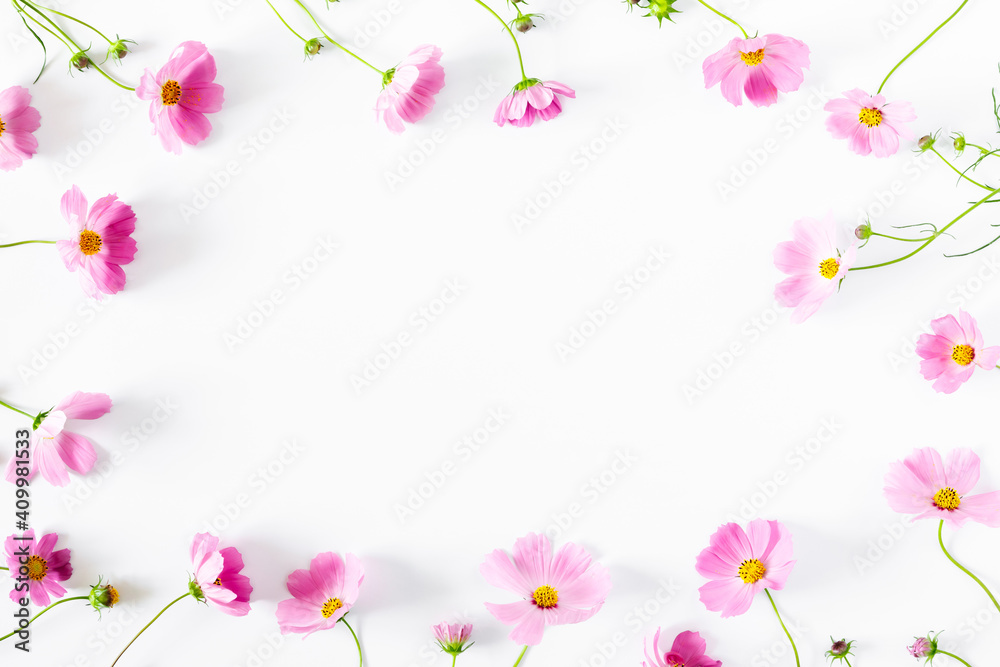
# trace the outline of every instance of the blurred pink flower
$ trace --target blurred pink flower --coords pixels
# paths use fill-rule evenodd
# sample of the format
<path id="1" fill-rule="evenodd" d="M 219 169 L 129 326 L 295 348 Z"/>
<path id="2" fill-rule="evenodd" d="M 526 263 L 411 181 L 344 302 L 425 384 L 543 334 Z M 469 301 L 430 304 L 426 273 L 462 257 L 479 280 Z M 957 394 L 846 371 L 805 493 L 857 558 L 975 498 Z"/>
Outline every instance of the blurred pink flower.
<path id="1" fill-rule="evenodd" d="M 337 553 L 326 552 L 318 555 L 312 560 L 308 570 L 296 570 L 288 577 L 287 588 L 294 598 L 281 601 L 277 609 L 277 617 L 282 634 L 297 633 L 307 636 L 316 631 L 332 628 L 350 611 L 357 599 L 364 576 L 362 566 L 358 558 L 352 554 L 347 554 L 345 560 Z"/>
<path id="2" fill-rule="evenodd" d="M 241 553 L 234 546 L 219 550 L 219 539 L 207 533 L 200 533 L 195 536 L 191 550 L 191 555 L 194 571 L 195 597 L 210 603 L 229 615 L 236 616 L 246 616 L 250 611 L 249 599 L 253 590 L 248 577 L 242 574 L 244 565 Z"/>
<path id="3" fill-rule="evenodd" d="M 21 166 L 24 160 L 29 159 L 37 152 L 37 140 L 33 134 L 40 126 L 40 114 L 34 107 L 30 106 L 31 98 L 30 92 L 22 86 L 12 86 L 0 92 L 0 171 L 9 172 Z"/>
<path id="4" fill-rule="evenodd" d="M 804 78 L 803 70 L 809 67 L 809 48 L 801 41 L 778 34 L 769 34 L 759 37 L 744 39 L 734 38 L 721 50 L 707 57 L 702 66 L 706 89 L 721 83 L 721 91 L 726 100 L 737 106 L 743 105 L 743 93 L 755 107 L 769 106 L 777 102 L 778 92 L 792 92 L 799 88 Z"/>
<path id="5" fill-rule="evenodd" d="M 652 654 L 647 643 L 646 650 L 646 662 L 643 663 L 643 667 L 721 667 L 721 661 L 714 660 L 704 655 L 708 644 L 697 632 L 686 631 L 678 634 L 669 650 L 660 644 L 661 629 L 657 629 L 652 641 Z"/>
<path id="6" fill-rule="evenodd" d="M 217 72 L 215 60 L 202 42 L 188 41 L 178 46 L 171 55 L 167 63 L 154 75 L 151 69 L 147 68 L 135 93 L 141 99 L 151 101 L 149 116 L 154 126 L 154 134 L 158 136 L 164 149 L 172 153 L 181 154 L 182 143 L 195 145 L 206 139 L 210 134 L 212 127 L 205 114 L 220 112 L 224 99 L 224 87 L 214 82 Z"/>
<path id="7" fill-rule="evenodd" d="M 509 95 L 505 97 L 495 112 L 494 121 L 501 127 L 508 123 L 518 127 L 527 127 L 532 125 L 537 118 L 546 121 L 558 116 L 562 110 L 560 96 L 576 98 L 575 90 L 555 81 L 547 81 L 543 82 L 538 79 L 528 79 L 517 84 Z"/>
<path id="8" fill-rule="evenodd" d="M 837 226 L 832 216 L 827 216 L 823 221 L 807 218 L 795 221 L 792 230 L 793 241 L 779 243 L 772 255 L 777 269 L 791 276 L 777 285 L 774 296 L 781 306 L 796 308 L 791 317 L 793 323 L 801 323 L 813 315 L 827 299 L 835 293 L 855 260 L 857 248 L 856 238 L 841 254 L 837 240 Z"/>
<path id="9" fill-rule="evenodd" d="M 70 562 L 70 549 L 54 550 L 58 537 L 57 533 L 48 533 L 35 541 L 35 530 L 29 529 L 22 534 L 20 539 L 14 534 L 5 539 L 5 554 L 10 576 L 15 579 L 20 576 L 19 571 L 21 567 L 27 568 L 27 582 L 17 582 L 10 594 L 10 599 L 17 604 L 21 598 L 28 597 L 33 604 L 42 607 L 48 606 L 52 600 L 61 598 L 66 594 L 66 590 L 59 582 L 69 579 L 73 572 Z"/>
<path id="10" fill-rule="evenodd" d="M 376 116 L 378 121 L 384 121 L 389 130 L 395 134 L 401 134 L 404 129 L 403 123 L 416 123 L 430 113 L 435 103 L 434 96 L 445 86 L 445 75 L 443 67 L 439 63 L 442 53 L 441 49 L 432 45 L 421 45 L 414 50 L 395 67 L 387 71 L 383 83 L 384 87 L 376 102 Z"/>
<path id="11" fill-rule="evenodd" d="M 79 271 L 80 282 L 86 294 L 93 298 L 99 298 L 103 294 L 114 295 L 124 288 L 126 281 L 125 271 L 120 267 L 132 262 L 137 249 L 136 242 L 131 236 L 135 229 L 135 214 L 130 206 L 119 201 L 116 194 L 108 195 L 98 200 L 87 214 L 88 201 L 76 185 L 62 196 L 61 207 L 62 214 L 70 227 L 72 239 L 58 241 L 56 245 L 66 267 L 71 272 Z"/>
<path id="12" fill-rule="evenodd" d="M 889 157 L 898 151 L 901 140 L 911 140 L 915 136 L 907 124 L 917 118 L 910 102 L 887 103 L 885 97 L 879 93 L 871 97 L 858 88 L 843 93 L 844 97 L 829 101 L 823 108 L 831 114 L 826 121 L 827 128 L 836 139 L 848 139 L 848 148 L 861 156 L 873 153 L 877 157 Z"/>
<path id="13" fill-rule="evenodd" d="M 952 393 L 971 377 L 976 367 L 988 370 L 995 369 L 1000 358 L 1000 346 L 984 347 L 984 341 L 975 319 L 965 311 L 959 310 L 959 318 L 949 315 L 933 320 L 930 325 L 935 334 L 924 334 L 919 337 L 915 351 L 922 359 L 920 369 L 925 379 L 934 381 L 933 388 L 942 393 Z"/>

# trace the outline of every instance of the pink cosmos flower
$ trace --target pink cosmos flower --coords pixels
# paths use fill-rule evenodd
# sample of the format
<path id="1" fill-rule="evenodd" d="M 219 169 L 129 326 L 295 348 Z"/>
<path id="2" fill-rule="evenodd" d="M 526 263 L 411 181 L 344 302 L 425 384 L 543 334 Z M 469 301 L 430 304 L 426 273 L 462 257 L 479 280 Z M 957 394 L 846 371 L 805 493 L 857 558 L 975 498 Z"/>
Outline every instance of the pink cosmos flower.
<path id="1" fill-rule="evenodd" d="M 57 486 L 66 486 L 69 482 L 68 469 L 81 474 L 87 474 L 94 466 L 97 456 L 93 446 L 88 439 L 67 429 L 73 425 L 71 420 L 94 420 L 109 412 L 112 404 L 109 396 L 102 393 L 90 393 L 77 391 L 65 398 L 47 413 L 30 437 L 29 479 L 39 472 L 46 481 Z M 8 462 L 5 474 L 7 480 L 13 482 L 17 479 L 15 470 L 24 460 L 15 458 Z"/>
<path id="2" fill-rule="evenodd" d="M 444 652 L 450 655 L 456 656 L 463 652 L 467 649 L 466 645 L 471 637 L 473 626 L 471 623 L 459 624 L 452 624 L 442 623 L 431 627 L 436 639 L 436 641 Z"/>
<path id="3" fill-rule="evenodd" d="M 918 658 L 930 656 L 934 648 L 932 641 L 925 637 L 915 638 L 914 644 L 906 648 L 910 656 Z"/>
<path id="4" fill-rule="evenodd" d="M 651 655 L 648 643 L 646 647 L 646 658 L 648 662 L 643 662 L 643 667 L 721 667 L 721 661 L 714 660 L 704 655 L 708 644 L 697 632 L 686 631 L 677 635 L 669 651 L 662 647 L 660 643 L 661 629 L 657 629 L 652 642 L 653 653 Z"/>
<path id="5" fill-rule="evenodd" d="M 151 69 L 147 68 L 135 93 L 140 99 L 152 101 L 149 114 L 154 127 L 153 133 L 159 136 L 163 148 L 171 153 L 180 154 L 182 142 L 194 146 L 209 137 L 212 127 L 205 114 L 219 112 L 223 103 L 224 87 L 214 82 L 217 72 L 215 61 L 203 43 L 188 40 L 177 47 L 166 64 L 154 75 Z"/>
<path id="6" fill-rule="evenodd" d="M 499 105 L 494 116 L 494 121 L 501 127 L 508 123 L 518 127 L 527 127 L 532 125 L 537 118 L 546 121 L 556 117 L 562 110 L 560 95 L 572 98 L 577 97 L 574 90 L 556 81 L 547 81 L 543 82 L 538 79 L 528 79 L 515 85 L 514 89 Z"/>
<path id="7" fill-rule="evenodd" d="M 439 63 L 442 53 L 441 49 L 432 45 L 421 45 L 414 50 L 395 67 L 386 72 L 383 82 L 383 90 L 377 100 L 375 109 L 377 121 L 384 121 L 389 130 L 395 134 L 401 134 L 404 129 L 403 122 L 416 123 L 430 113 L 435 103 L 434 97 L 443 87 L 445 83 L 444 69 Z"/>
<path id="8" fill-rule="evenodd" d="M 827 128 L 836 139 L 848 139 L 849 150 L 861 155 L 873 153 L 877 157 L 889 157 L 898 151 L 901 139 L 910 140 L 914 138 L 913 131 L 905 124 L 917 119 L 911 103 L 905 102 L 887 103 L 885 97 L 879 93 L 871 97 L 858 88 L 843 93 L 844 97 L 829 101 L 823 108 L 831 114 L 826 121 Z"/>
<path id="9" fill-rule="evenodd" d="M 737 106 L 743 105 L 743 93 L 755 107 L 770 106 L 777 101 L 778 92 L 791 92 L 797 90 L 803 82 L 804 75 L 803 70 L 809 67 L 809 48 L 801 41 L 778 34 L 769 34 L 749 39 L 734 38 L 721 50 L 709 56 L 703 63 L 703 71 L 706 89 L 721 83 L 721 91 L 726 100 Z"/>
<path id="10" fill-rule="evenodd" d="M 856 238 L 842 254 L 837 242 L 838 229 L 834 219 L 828 215 L 823 221 L 806 218 L 794 222 L 792 230 L 793 241 L 779 243 L 772 255 L 777 268 L 790 276 L 776 286 L 774 295 L 781 306 L 796 308 L 791 317 L 792 322 L 799 323 L 803 322 L 815 313 L 826 299 L 836 292 L 856 258 L 857 244 Z"/>
<path id="11" fill-rule="evenodd" d="M 1000 358 L 1000 346 L 986 347 L 976 321 L 970 314 L 959 309 L 959 318 L 949 315 L 931 321 L 931 327 L 935 334 L 924 334 L 919 337 L 916 348 L 917 353 L 922 359 L 920 369 L 925 379 L 934 380 L 933 387 L 938 392 L 951 394 L 970 378 L 977 366 L 986 370 L 995 369 Z"/>
<path id="12" fill-rule="evenodd" d="M 0 170 L 7 172 L 13 171 L 22 165 L 24 160 L 29 159 L 37 152 L 37 140 L 32 133 L 40 127 L 40 114 L 35 108 L 30 106 L 31 96 L 27 89 L 19 86 L 13 86 L 0 92 Z"/>
<path id="13" fill-rule="evenodd" d="M 349 552 L 344 560 L 336 553 L 326 552 L 318 555 L 312 560 L 308 570 L 296 570 L 289 576 L 286 585 L 293 598 L 281 601 L 277 609 L 277 617 L 282 634 L 299 633 L 308 636 L 316 631 L 333 628 L 351 609 L 356 601 L 364 578 L 362 566 L 358 558 Z"/>
<path id="14" fill-rule="evenodd" d="M 498 549 L 489 554 L 479 571 L 491 585 L 517 593 L 523 597 L 522 601 L 505 604 L 486 603 L 487 609 L 502 623 L 515 626 L 508 637 L 517 644 L 536 645 L 541 641 L 546 626 L 578 623 L 588 619 L 598 612 L 603 605 L 611 587 L 609 571 L 604 567 L 593 563 L 590 555 L 580 546 L 570 543 L 562 546 L 554 557 L 551 544 L 545 535 L 531 533 L 515 542 L 512 560 L 504 551 Z"/>
<path id="15" fill-rule="evenodd" d="M 696 568 L 699 573 L 711 580 L 699 589 L 700 599 L 710 611 L 720 611 L 723 618 L 742 614 L 749 610 L 754 596 L 764 589 L 781 590 L 793 566 L 791 535 L 780 522 L 755 519 L 748 524 L 746 531 L 736 523 L 725 524 L 712 536 L 709 547 L 703 550 L 697 558 Z"/>
<path id="16" fill-rule="evenodd" d="M 195 536 L 191 550 L 191 555 L 194 571 L 195 597 L 213 604 L 225 613 L 234 616 L 246 616 L 250 611 L 249 599 L 253 590 L 249 578 L 241 573 L 244 567 L 242 556 L 234 546 L 219 550 L 219 539 L 207 533 L 200 533 Z"/>
<path id="17" fill-rule="evenodd" d="M 71 272 L 79 271 L 81 285 L 88 296 L 99 299 L 102 294 L 114 295 L 124 288 L 126 281 L 125 271 L 120 266 L 132 263 L 137 248 L 135 240 L 130 237 L 134 231 L 136 217 L 131 207 L 119 201 L 116 194 L 107 195 L 96 202 L 87 214 L 88 200 L 75 185 L 63 195 L 61 202 L 61 212 L 70 227 L 72 239 L 58 241 L 56 245 L 66 267 Z"/>
<path id="18" fill-rule="evenodd" d="M 969 496 L 980 477 L 980 459 L 972 450 L 963 448 L 950 451 L 944 462 L 937 450 L 930 448 L 917 449 L 909 456 L 892 464 L 885 478 L 884 493 L 892 510 L 906 514 L 916 514 L 916 519 L 930 518 L 945 521 L 957 528 L 970 520 L 992 527 L 1000 527 L 1000 490 Z"/>
<path id="19" fill-rule="evenodd" d="M 11 577 L 17 579 L 20 575 L 20 568 L 26 568 L 27 590 L 18 590 L 23 583 L 16 584 L 10 594 L 10 599 L 17 604 L 22 597 L 29 597 L 32 603 L 41 607 L 48 606 L 52 600 L 62 598 L 67 592 L 59 582 L 69 579 L 73 572 L 70 562 L 70 549 L 53 550 L 59 537 L 56 533 L 45 534 L 39 539 L 35 541 L 35 530 L 29 529 L 22 534 L 20 539 L 15 535 L 8 536 L 5 542 L 6 563 Z"/>

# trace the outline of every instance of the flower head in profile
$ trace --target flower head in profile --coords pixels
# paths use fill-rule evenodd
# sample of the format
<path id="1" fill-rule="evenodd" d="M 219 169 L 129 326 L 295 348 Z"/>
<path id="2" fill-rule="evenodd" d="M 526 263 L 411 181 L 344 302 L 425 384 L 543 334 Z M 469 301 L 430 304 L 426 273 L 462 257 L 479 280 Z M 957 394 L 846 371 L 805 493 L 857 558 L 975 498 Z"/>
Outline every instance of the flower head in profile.
<path id="1" fill-rule="evenodd" d="M 296 570 L 288 577 L 287 587 L 293 598 L 278 602 L 277 617 L 282 634 L 297 633 L 307 636 L 317 631 L 333 628 L 351 610 L 357 599 L 364 576 L 360 560 L 349 552 L 344 559 L 337 553 L 326 552 L 318 555 L 312 560 L 309 569 Z"/>
<path id="2" fill-rule="evenodd" d="M 179 155 L 183 144 L 195 145 L 205 140 L 210 134 L 212 127 L 205 114 L 220 112 L 224 99 L 224 87 L 214 82 L 217 72 L 215 60 L 203 43 L 188 40 L 176 48 L 165 65 L 155 74 L 147 67 L 135 92 L 140 99 L 151 101 L 149 116 L 154 126 L 153 133 L 158 136 L 164 149 Z"/>
<path id="3" fill-rule="evenodd" d="M 847 662 L 849 665 L 848 656 L 853 655 L 852 650 L 854 640 L 849 641 L 845 639 L 835 640 L 831 637 L 831 648 L 824 655 L 830 658 L 830 662 Z"/>
<path id="4" fill-rule="evenodd" d="M 793 92 L 801 86 L 804 78 L 804 70 L 810 66 L 809 48 L 801 41 L 778 34 L 769 34 L 758 37 L 744 39 L 734 38 L 721 50 L 707 57 L 702 66 L 706 89 L 721 84 L 720 88 L 724 98 L 734 105 L 742 106 L 744 93 L 751 104 L 758 107 L 769 106 L 777 102 L 778 92 Z"/>
<path id="5" fill-rule="evenodd" d="M 103 578 L 99 578 L 98 583 L 91 587 L 91 591 L 88 596 L 88 601 L 91 606 L 100 613 L 106 609 L 112 609 L 120 600 L 120 595 L 117 589 L 110 584 L 102 584 Z"/>
<path id="6" fill-rule="evenodd" d="M 385 123 L 389 130 L 395 134 L 401 134 L 404 129 L 403 123 L 416 123 L 430 113 L 435 103 L 435 95 L 444 87 L 445 79 L 444 68 L 440 65 L 441 49 L 432 45 L 421 45 L 415 49 L 395 67 L 388 70 L 383 79 L 383 90 L 377 100 L 375 108 L 377 120 Z"/>
<path id="7" fill-rule="evenodd" d="M 19 86 L 12 86 L 0 92 L 0 171 L 9 172 L 21 166 L 25 160 L 30 159 L 37 151 L 37 140 L 33 134 L 40 126 L 40 113 L 31 105 L 31 94 L 26 88 Z"/>
<path id="8" fill-rule="evenodd" d="M 575 90 L 555 81 L 547 81 L 543 82 L 538 79 L 527 79 L 516 84 L 512 92 L 504 98 L 494 114 L 494 122 L 501 127 L 508 123 L 518 127 L 529 127 L 537 120 L 547 121 L 559 115 L 562 110 L 560 96 L 576 98 Z"/>
<path id="9" fill-rule="evenodd" d="M 126 282 L 125 272 L 121 267 L 132 262 L 137 249 L 136 242 L 131 236 L 135 229 L 136 217 L 131 207 L 118 200 L 117 195 L 112 194 L 98 199 L 88 213 L 88 201 L 76 185 L 62 196 L 61 207 L 62 215 L 71 228 L 71 239 L 58 241 L 56 246 L 68 271 L 78 272 L 82 288 L 88 296 L 100 299 L 102 294 L 111 295 L 121 292 Z"/>
<path id="10" fill-rule="evenodd" d="M 912 645 L 907 647 L 907 651 L 910 656 L 917 658 L 927 657 L 925 662 L 930 662 L 938 652 L 938 642 L 937 638 L 940 633 L 932 637 L 930 633 L 924 637 L 915 637 L 915 641 Z"/>
<path id="11" fill-rule="evenodd" d="M 849 149 L 860 155 L 874 154 L 877 158 L 893 156 L 899 149 L 901 140 L 911 140 L 915 135 L 906 124 L 915 120 L 916 116 L 911 104 L 907 102 L 888 103 L 882 94 L 870 96 L 860 89 L 843 92 L 843 97 L 829 101 L 823 108 L 830 113 L 826 121 L 827 130 L 837 139 L 847 139 Z"/>
<path id="12" fill-rule="evenodd" d="M 191 550 L 191 557 L 194 568 L 194 575 L 189 587 L 192 595 L 199 601 L 208 603 L 233 616 L 246 616 L 250 610 L 249 601 L 253 588 L 248 577 L 242 574 L 244 565 L 241 553 L 234 546 L 219 550 L 219 539 L 207 533 L 198 533 L 194 538 Z"/>
<path id="13" fill-rule="evenodd" d="M 459 623 L 452 624 L 442 623 L 431 627 L 436 641 L 441 648 L 443 652 L 456 657 L 474 644 L 469 642 L 473 627 L 472 623 L 457 624 Z"/>
<path id="14" fill-rule="evenodd" d="M 832 216 L 828 215 L 824 220 L 805 218 L 795 221 L 792 230 L 793 240 L 780 243 L 774 251 L 773 257 L 776 268 L 790 276 L 777 285 L 774 296 L 780 305 L 795 308 L 791 318 L 792 322 L 801 323 L 813 315 L 827 299 L 835 293 L 855 261 L 857 249 L 857 238 L 848 245 L 838 240 L 838 227 Z"/>
<path id="15" fill-rule="evenodd" d="M 919 448 L 903 460 L 892 463 L 885 477 L 884 495 L 895 512 L 917 515 L 915 519 L 929 519 L 942 520 L 957 528 L 970 520 L 992 527 L 1000 527 L 1000 490 L 968 496 L 980 478 L 980 459 L 972 450 L 964 448 L 951 450 L 945 459 L 933 448 Z"/>
<path id="16" fill-rule="evenodd" d="M 74 571 L 70 563 L 70 549 L 55 550 L 59 534 L 53 533 L 46 534 L 35 540 L 35 530 L 29 529 L 21 535 L 10 535 L 5 541 L 6 564 L 11 578 L 26 577 L 28 588 L 26 592 L 13 587 L 10 593 L 10 599 L 18 605 L 21 598 L 28 597 L 33 604 L 42 607 L 48 606 L 52 600 L 62 598 L 67 592 L 60 582 L 68 580 Z"/>
<path id="17" fill-rule="evenodd" d="M 504 604 L 486 603 L 487 610 L 502 623 L 515 626 L 509 635 L 511 640 L 519 644 L 536 645 L 541 642 L 546 626 L 578 623 L 588 619 L 598 612 L 603 605 L 611 587 L 610 576 L 607 568 L 592 562 L 591 556 L 581 547 L 571 543 L 563 545 L 555 555 L 547 536 L 532 533 L 515 541 L 513 557 L 498 549 L 489 554 L 480 568 L 481 573 L 489 584 L 515 593 L 522 597 L 521 601 Z"/>
<path id="18" fill-rule="evenodd" d="M 15 482 L 18 476 L 23 476 L 30 479 L 39 472 L 45 480 L 56 486 L 66 486 L 69 482 L 69 469 L 81 475 L 88 473 L 96 462 L 97 454 L 91 442 L 85 437 L 68 429 L 76 426 L 73 422 L 77 420 L 94 420 L 109 412 L 112 404 L 109 396 L 102 393 L 90 393 L 77 391 L 66 397 L 50 410 L 39 415 L 29 440 L 30 453 L 27 475 L 17 475 L 16 467 L 24 467 L 20 459 L 10 459 L 4 475 L 8 481 Z"/>
<path id="19" fill-rule="evenodd" d="M 642 667 L 721 667 L 722 663 L 705 655 L 708 643 L 696 632 L 686 631 L 677 635 L 669 649 L 665 648 L 665 643 L 661 644 L 661 629 L 657 629 L 652 641 L 652 653 L 648 641 L 645 648 L 646 659 Z"/>
<path id="20" fill-rule="evenodd" d="M 788 531 L 780 522 L 756 519 L 748 523 L 746 530 L 735 523 L 724 524 L 711 538 L 710 545 L 699 554 L 696 564 L 697 572 L 711 580 L 699 588 L 700 599 L 710 611 L 720 611 L 723 618 L 742 614 L 749 610 L 754 597 L 764 589 L 781 590 L 795 562 L 792 558 L 792 540 Z"/>
<path id="21" fill-rule="evenodd" d="M 934 381 L 932 386 L 936 391 L 951 394 L 970 378 L 977 367 L 987 370 L 995 369 L 1000 358 L 1000 346 L 984 347 L 984 341 L 975 319 L 965 311 L 959 310 L 959 318 L 949 315 L 931 321 L 932 334 L 922 334 L 917 341 L 916 352 L 922 358 L 920 369 L 925 379 Z"/>

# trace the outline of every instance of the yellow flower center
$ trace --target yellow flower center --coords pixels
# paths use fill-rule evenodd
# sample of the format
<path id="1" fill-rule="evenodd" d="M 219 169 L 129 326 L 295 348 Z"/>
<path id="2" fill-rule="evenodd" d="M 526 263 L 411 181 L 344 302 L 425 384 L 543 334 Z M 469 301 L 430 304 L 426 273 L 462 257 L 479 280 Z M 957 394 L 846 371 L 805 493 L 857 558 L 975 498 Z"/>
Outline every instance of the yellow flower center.
<path id="1" fill-rule="evenodd" d="M 859 121 L 863 124 L 869 127 L 877 127 L 882 123 L 883 115 L 880 110 L 872 108 L 862 108 L 859 114 Z"/>
<path id="2" fill-rule="evenodd" d="M 967 366 L 975 360 L 975 351 L 970 345 L 958 345 L 953 348 L 951 358 L 958 364 L 962 366 Z"/>
<path id="3" fill-rule="evenodd" d="M 5 123 L 2 120 L 2 118 L 0 118 L 0 135 L 1 137 L 6 129 Z"/>
<path id="4" fill-rule="evenodd" d="M 339 609 L 344 605 L 339 598 L 329 598 L 324 604 L 321 610 L 322 616 L 325 618 L 329 618 Z"/>
<path id="5" fill-rule="evenodd" d="M 88 230 L 83 230 L 80 234 L 79 246 L 82 253 L 89 256 L 99 253 L 103 244 L 101 236 L 95 232 Z"/>
<path id="6" fill-rule="evenodd" d="M 33 555 L 29 557 L 27 564 L 28 576 L 29 580 L 37 581 L 41 581 L 47 576 L 48 570 L 48 566 L 47 561 L 36 555 Z"/>
<path id="7" fill-rule="evenodd" d="M 110 596 L 109 607 L 112 607 L 119 602 L 120 598 L 119 593 L 116 588 L 112 586 L 108 586 L 108 591 Z"/>
<path id="8" fill-rule="evenodd" d="M 760 65 L 764 57 L 764 49 L 762 48 L 752 52 L 740 52 L 740 57 L 743 63 L 749 66 L 754 67 Z"/>
<path id="9" fill-rule="evenodd" d="M 217 586 L 221 586 L 222 585 L 221 578 L 219 578 L 217 577 L 215 581 L 214 580 L 213 585 Z"/>
<path id="10" fill-rule="evenodd" d="M 738 570 L 738 574 L 742 581 L 747 584 L 752 584 L 762 579 L 766 573 L 766 569 L 758 559 L 744 560 Z"/>
<path id="11" fill-rule="evenodd" d="M 933 500 L 934 505 L 940 509 L 952 511 L 958 508 L 961 503 L 961 499 L 957 492 L 951 488 L 943 488 L 935 493 Z"/>
<path id="12" fill-rule="evenodd" d="M 558 600 L 558 591 L 547 585 L 543 585 L 536 589 L 532 595 L 532 600 L 535 605 L 543 609 L 548 609 L 557 606 Z"/>
<path id="13" fill-rule="evenodd" d="M 164 105 L 171 106 L 178 104 L 181 97 L 181 86 L 176 80 L 168 80 L 163 85 L 161 89 L 161 100 Z"/>
<path id="14" fill-rule="evenodd" d="M 834 278 L 838 273 L 840 268 L 840 264 L 838 260 L 833 258 L 829 258 L 822 261 L 819 265 L 819 272 L 821 276 L 829 280 Z"/>

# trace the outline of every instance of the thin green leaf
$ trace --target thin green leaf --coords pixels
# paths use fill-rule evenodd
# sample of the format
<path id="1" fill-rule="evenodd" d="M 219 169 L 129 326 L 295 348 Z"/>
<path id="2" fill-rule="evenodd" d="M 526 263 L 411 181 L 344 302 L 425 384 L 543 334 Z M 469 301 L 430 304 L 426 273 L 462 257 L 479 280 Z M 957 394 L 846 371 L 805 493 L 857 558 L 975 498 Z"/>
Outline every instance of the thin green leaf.
<path id="1" fill-rule="evenodd" d="M 33 83 L 37 83 L 44 71 L 47 61 L 47 50 L 43 40 L 40 37 L 30 26 L 27 22 L 22 12 L 18 12 L 25 26 L 37 40 L 43 49 L 43 63 L 41 68 Z"/>

